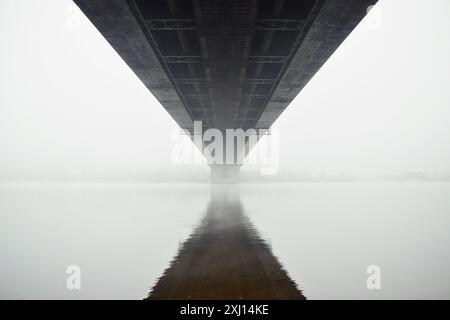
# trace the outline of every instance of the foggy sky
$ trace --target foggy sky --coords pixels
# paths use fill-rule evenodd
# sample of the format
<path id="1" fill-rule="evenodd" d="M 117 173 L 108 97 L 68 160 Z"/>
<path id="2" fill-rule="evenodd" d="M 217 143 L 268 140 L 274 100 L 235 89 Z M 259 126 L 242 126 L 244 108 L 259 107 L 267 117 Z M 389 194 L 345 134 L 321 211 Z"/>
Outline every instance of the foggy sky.
<path id="1" fill-rule="evenodd" d="M 100 34 L 69 0 L 1 0 L 0 5 L 0 158 L 0 178 L 56 176 L 78 177 L 113 172 L 131 173 L 174 167 L 171 161 L 172 137 L 178 126 Z M 450 3 L 446 0 L 420 1 L 397 0 L 393 1 L 381 0 L 374 11 L 364 20 L 281 116 L 273 128 L 279 129 L 281 170 L 317 173 L 379 174 L 416 171 L 433 172 L 450 172 L 450 28 Z"/>

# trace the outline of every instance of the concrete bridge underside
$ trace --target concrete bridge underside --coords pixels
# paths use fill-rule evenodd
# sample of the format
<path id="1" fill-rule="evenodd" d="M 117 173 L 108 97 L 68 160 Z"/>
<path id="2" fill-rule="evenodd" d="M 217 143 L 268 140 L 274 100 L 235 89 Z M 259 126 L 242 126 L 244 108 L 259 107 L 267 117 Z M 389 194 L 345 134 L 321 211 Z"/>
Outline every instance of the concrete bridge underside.
<path id="1" fill-rule="evenodd" d="M 268 129 L 283 111 L 364 17 L 369 6 L 375 4 L 376 0 L 152 0 L 73 0 L 111 45 L 181 127 L 193 133 L 193 122 L 200 119 L 203 123 L 203 130 L 210 128 L 224 129 L 243 128 Z"/>

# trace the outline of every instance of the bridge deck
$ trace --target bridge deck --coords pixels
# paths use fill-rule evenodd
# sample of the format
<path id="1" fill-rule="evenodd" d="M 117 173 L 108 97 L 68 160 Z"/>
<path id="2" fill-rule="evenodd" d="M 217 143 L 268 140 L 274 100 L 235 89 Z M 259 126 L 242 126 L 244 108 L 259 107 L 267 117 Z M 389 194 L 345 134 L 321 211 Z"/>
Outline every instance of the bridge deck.
<path id="1" fill-rule="evenodd" d="M 181 127 L 192 130 L 193 120 L 203 120 L 203 128 L 268 128 L 363 18 L 369 5 L 374 4 L 377 0 L 213 0 L 74 0 L 81 9 Z"/>

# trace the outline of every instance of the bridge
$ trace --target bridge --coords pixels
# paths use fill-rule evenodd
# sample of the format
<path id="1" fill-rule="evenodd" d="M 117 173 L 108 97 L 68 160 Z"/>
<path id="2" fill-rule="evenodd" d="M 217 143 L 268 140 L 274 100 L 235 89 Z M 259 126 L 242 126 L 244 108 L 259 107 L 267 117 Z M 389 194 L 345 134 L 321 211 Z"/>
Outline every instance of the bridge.
<path id="1" fill-rule="evenodd" d="M 212 128 L 221 130 L 242 128 L 246 129 L 267 130 L 363 18 L 371 5 L 375 4 L 376 0 L 123 0 L 73 0 L 167 111 L 180 127 L 194 135 L 194 121 L 202 121 L 202 131 Z M 212 176 L 215 181 L 237 181 L 239 166 L 237 159 L 234 164 L 212 164 Z"/>

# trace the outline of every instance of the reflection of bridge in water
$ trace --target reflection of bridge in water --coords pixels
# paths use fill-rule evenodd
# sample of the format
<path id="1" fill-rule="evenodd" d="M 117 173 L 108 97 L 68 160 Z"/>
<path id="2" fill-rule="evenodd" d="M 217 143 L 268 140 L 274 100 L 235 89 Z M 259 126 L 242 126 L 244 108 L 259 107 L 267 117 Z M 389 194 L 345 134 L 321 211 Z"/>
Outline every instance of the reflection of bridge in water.
<path id="1" fill-rule="evenodd" d="M 239 198 L 239 191 L 237 186 L 214 186 L 211 195 L 211 199 L 205 216 L 189 238 L 182 246 L 174 259 L 150 292 L 148 299 L 305 299 L 302 293 L 273 254 L 267 243 L 261 238 L 249 219 L 244 213 Z"/>

